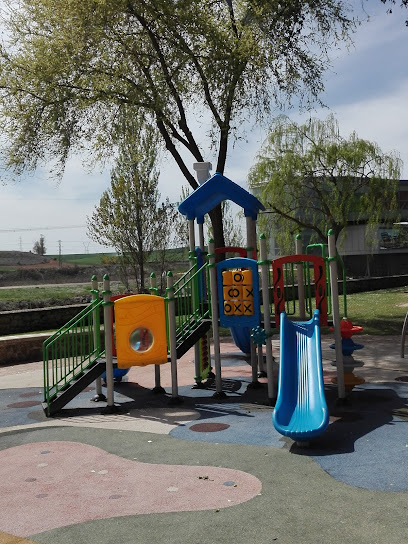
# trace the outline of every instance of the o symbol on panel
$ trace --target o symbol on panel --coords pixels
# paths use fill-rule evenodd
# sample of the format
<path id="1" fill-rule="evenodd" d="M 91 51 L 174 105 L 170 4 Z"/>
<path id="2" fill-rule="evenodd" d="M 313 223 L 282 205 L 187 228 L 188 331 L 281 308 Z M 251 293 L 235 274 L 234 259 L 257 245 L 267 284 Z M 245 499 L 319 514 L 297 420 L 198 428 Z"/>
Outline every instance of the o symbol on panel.
<path id="1" fill-rule="evenodd" d="M 224 313 L 225 315 L 229 315 L 233 314 L 233 308 L 232 304 L 228 301 L 225 301 L 224 304 Z"/>
<path id="2" fill-rule="evenodd" d="M 228 291 L 229 298 L 234 299 L 239 297 L 240 293 L 239 289 L 238 289 L 235 287 L 231 287 Z"/>

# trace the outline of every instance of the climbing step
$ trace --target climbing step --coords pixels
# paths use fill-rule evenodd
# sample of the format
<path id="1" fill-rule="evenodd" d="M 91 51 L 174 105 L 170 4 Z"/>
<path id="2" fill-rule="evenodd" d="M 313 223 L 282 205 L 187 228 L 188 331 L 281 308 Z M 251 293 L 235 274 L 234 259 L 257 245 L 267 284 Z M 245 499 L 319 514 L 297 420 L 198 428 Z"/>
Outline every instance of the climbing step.
<path id="1" fill-rule="evenodd" d="M 43 401 L 42 406 L 48 418 L 58 412 L 86 387 L 106 371 L 106 364 L 105 360 L 99 359 L 85 369 L 83 371 L 80 376 L 68 383 L 64 390 L 59 390 L 49 402 L 49 403 Z"/>

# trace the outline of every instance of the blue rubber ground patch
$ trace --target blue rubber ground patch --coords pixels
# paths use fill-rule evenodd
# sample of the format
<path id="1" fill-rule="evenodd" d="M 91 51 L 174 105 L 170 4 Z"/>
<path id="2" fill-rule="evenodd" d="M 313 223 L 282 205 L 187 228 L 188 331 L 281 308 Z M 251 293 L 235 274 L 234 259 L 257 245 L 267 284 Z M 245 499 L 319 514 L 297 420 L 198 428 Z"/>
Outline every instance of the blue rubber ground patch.
<path id="1" fill-rule="evenodd" d="M 354 486 L 372 490 L 408 491 L 408 384 L 397 382 L 382 384 L 365 384 L 355 389 L 350 396 L 350 403 L 342 407 L 335 407 L 335 389 L 329 389 L 328 400 L 332 416 L 330 426 L 324 434 L 311 441 L 308 448 L 301 447 L 277 433 L 272 424 L 272 409 L 266 406 L 256 405 L 246 405 L 229 398 L 227 402 L 207 403 L 202 399 L 195 406 L 201 416 L 199 420 L 172 430 L 170 435 L 181 440 L 260 445 L 279 447 L 289 447 L 292 453 L 310 456 L 327 472 L 335 479 Z M 198 432 L 193 427 L 197 428 L 200 424 L 207 425 L 208 432 Z M 217 432 L 217 427 L 211 428 L 210 423 L 223 424 Z"/>

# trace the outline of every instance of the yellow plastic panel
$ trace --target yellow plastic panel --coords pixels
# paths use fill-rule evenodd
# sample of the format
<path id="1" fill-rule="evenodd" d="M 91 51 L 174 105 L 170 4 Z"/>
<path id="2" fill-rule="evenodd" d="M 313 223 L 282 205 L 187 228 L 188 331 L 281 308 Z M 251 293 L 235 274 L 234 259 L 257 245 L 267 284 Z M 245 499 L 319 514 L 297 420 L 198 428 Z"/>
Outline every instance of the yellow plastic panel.
<path id="1" fill-rule="evenodd" d="M 246 270 L 245 269 L 242 273 L 243 277 L 243 284 L 246 285 L 252 285 L 253 281 L 252 274 L 252 270 L 250 269 Z"/>
<path id="2" fill-rule="evenodd" d="M 243 289 L 242 294 L 242 298 L 246 300 L 252 300 L 254 296 L 253 287 L 252 285 L 245 285 L 241 288 Z"/>
<path id="3" fill-rule="evenodd" d="M 228 285 L 230 286 L 223 287 L 223 296 L 224 300 L 234 299 L 238 299 L 242 298 L 242 286 L 240 285 Z"/>
<path id="4" fill-rule="evenodd" d="M 243 315 L 243 305 L 242 300 L 234 300 L 230 302 L 232 302 L 234 307 L 233 311 L 233 315 L 238 316 Z"/>
<path id="5" fill-rule="evenodd" d="M 222 272 L 223 284 L 225 286 L 231 285 L 233 283 L 232 278 L 232 271 L 228 270 Z"/>
<path id="6" fill-rule="evenodd" d="M 224 314 L 227 315 L 234 315 L 234 305 L 233 301 L 229 300 L 225 300 L 224 303 Z"/>
<path id="7" fill-rule="evenodd" d="M 233 279 L 232 283 L 235 284 L 242 284 L 244 276 L 240 270 L 234 270 L 232 273 L 232 279 Z"/>
<path id="8" fill-rule="evenodd" d="M 253 300 L 242 300 L 242 314 L 245 315 L 254 315 L 254 307 Z"/>
<path id="9" fill-rule="evenodd" d="M 139 294 L 126 297 L 115 301 L 116 347 L 118 368 L 127 368 L 131 366 L 143 366 L 151 364 L 163 364 L 167 362 L 167 346 L 164 298 L 152 295 Z"/>

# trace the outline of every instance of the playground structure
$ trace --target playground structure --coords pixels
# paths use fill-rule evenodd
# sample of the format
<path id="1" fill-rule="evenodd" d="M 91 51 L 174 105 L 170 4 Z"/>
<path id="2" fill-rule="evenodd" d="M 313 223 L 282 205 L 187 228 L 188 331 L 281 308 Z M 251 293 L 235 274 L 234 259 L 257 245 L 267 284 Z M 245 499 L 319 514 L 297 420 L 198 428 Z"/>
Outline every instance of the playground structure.
<path id="1" fill-rule="evenodd" d="M 92 279 L 92 301 L 89 306 L 47 340 L 43 347 L 44 373 L 44 410 L 48 416 L 55 414 L 91 382 L 96 380 L 96 401 L 107 401 L 107 412 L 114 412 L 114 370 L 113 355 L 117 356 L 117 368 L 125 372 L 131 366 L 155 365 L 155 392 L 164 392 L 160 382 L 160 365 L 170 362 L 172 379 L 171 402 L 176 404 L 182 401 L 178 394 L 177 359 L 194 346 L 194 371 L 195 387 L 206 387 L 206 380 L 215 379 L 215 398 L 223 398 L 219 327 L 229 327 L 238 347 L 251 356 L 252 380 L 248 387 L 260 387 L 258 376 L 260 371 L 265 370 L 264 357 L 265 350 L 268 403 L 276 404 L 274 422 L 278 431 L 299 441 L 308 439 L 325 430 L 328 422 L 324 396 L 320 348 L 320 326 L 328 325 L 328 314 L 332 317 L 335 343 L 338 397 L 343 400 L 345 393 L 342 344 L 338 301 L 337 264 L 333 233 L 328 236 L 329 257 L 303 254 L 297 241 L 296 254 L 271 261 L 267 260 L 266 239 L 262 234 L 259 239 L 260 256 L 257 261 L 256 221 L 258 213 L 265 208 L 256 198 L 218 172 L 210 178 L 203 174 L 203 183 L 179 205 L 179 210 L 189 221 L 189 270 L 175 283 L 171 271 L 167 275 L 166 297 L 159 297 L 155 277 L 151 277 L 151 295 L 133 295 L 112 300 L 108 277 L 104 276 L 103 291 L 99 294 L 97 278 Z M 204 240 L 204 216 L 227 198 L 243 209 L 246 223 L 247 248 L 215 248 L 212 239 L 208 244 L 208 254 Z M 279 385 L 277 392 L 272 353 L 272 333 L 280 328 L 281 335 Z M 216 263 L 216 254 L 236 252 L 241 257 L 228 258 Z M 101 377 L 106 372 L 107 396 L 103 396 Z M 212 331 L 213 370 L 210 361 L 210 327 Z M 116 340 L 113 325 L 113 305 L 115 309 Z M 301 322 L 293 323 L 287 319 L 289 315 Z M 104 335 L 100 333 L 102 320 L 104 324 Z M 196 245 L 196 226 L 197 222 L 198 240 Z"/>

